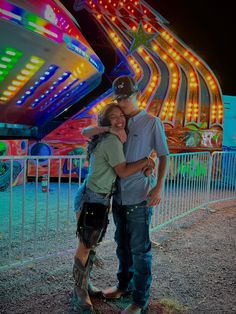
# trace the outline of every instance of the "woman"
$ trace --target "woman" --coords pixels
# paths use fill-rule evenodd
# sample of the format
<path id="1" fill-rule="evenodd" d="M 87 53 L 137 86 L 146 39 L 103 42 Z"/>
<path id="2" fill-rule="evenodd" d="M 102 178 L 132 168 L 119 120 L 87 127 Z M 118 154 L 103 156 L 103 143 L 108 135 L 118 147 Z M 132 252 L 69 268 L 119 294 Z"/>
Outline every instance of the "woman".
<path id="1" fill-rule="evenodd" d="M 78 222 L 77 229 L 77 234 L 80 239 L 74 260 L 73 275 L 75 280 L 74 295 L 74 299 L 76 307 L 89 313 L 93 310 L 92 304 L 89 295 L 96 293 L 89 281 L 89 277 L 95 257 L 95 253 L 93 250 L 100 241 L 105 233 L 107 225 L 107 216 L 104 216 L 104 220 L 102 224 L 102 228 L 96 230 L 91 228 L 90 222 L 84 223 L 84 216 L 85 205 L 97 203 L 99 209 L 100 204 L 106 205 L 109 209 L 110 200 L 114 187 L 116 176 L 123 177 L 129 176 L 139 171 L 143 171 L 147 168 L 156 166 L 151 158 L 147 157 L 134 163 L 126 163 L 123 151 L 123 145 L 117 136 L 108 132 L 93 137 L 88 146 L 88 154 L 90 163 L 89 168 L 89 172 L 86 180 L 80 188 L 75 199 L 75 210 Z M 125 116 L 117 104 L 111 103 L 106 106 L 99 115 L 98 120 L 99 126 L 117 129 L 123 132 L 125 128 L 126 122 Z"/>

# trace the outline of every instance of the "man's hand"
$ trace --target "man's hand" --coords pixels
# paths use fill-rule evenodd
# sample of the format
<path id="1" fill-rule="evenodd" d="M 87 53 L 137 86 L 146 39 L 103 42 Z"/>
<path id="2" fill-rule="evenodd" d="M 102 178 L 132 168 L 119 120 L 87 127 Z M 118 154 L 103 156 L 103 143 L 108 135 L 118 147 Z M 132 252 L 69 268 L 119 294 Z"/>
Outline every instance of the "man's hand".
<path id="1" fill-rule="evenodd" d="M 155 165 L 155 160 L 153 158 L 149 157 L 148 158 L 148 166 L 144 168 L 143 169 L 144 175 L 148 177 L 149 176 L 150 176 L 155 168 L 156 164 Z"/>
<path id="2" fill-rule="evenodd" d="M 157 185 L 148 193 L 147 200 L 147 205 L 150 206 L 154 206 L 159 204 L 161 200 L 162 190 L 162 189 L 166 175 L 168 160 L 168 156 L 166 155 L 164 155 L 159 157 L 159 161 L 157 175 Z"/>
<path id="3" fill-rule="evenodd" d="M 161 192 L 162 192 L 160 188 L 158 190 L 156 187 L 154 188 L 148 193 L 147 200 L 147 206 L 155 206 L 159 204 L 161 200 Z"/>
<path id="4" fill-rule="evenodd" d="M 153 168 L 147 168 L 144 170 L 144 174 L 147 178 L 148 177 L 153 174 Z"/>
<path id="5" fill-rule="evenodd" d="M 118 136 L 118 137 L 122 143 L 125 143 L 127 139 L 127 135 L 124 129 L 119 129 L 112 127 L 110 129 L 110 133 L 115 135 Z"/>

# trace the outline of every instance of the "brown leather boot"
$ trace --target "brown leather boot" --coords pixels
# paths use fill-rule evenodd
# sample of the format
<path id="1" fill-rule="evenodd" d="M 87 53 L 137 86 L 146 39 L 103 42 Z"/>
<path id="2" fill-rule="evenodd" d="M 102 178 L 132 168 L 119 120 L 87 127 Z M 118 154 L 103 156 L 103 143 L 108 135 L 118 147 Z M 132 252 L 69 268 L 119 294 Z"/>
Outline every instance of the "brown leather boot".
<path id="1" fill-rule="evenodd" d="M 91 280 L 90 279 L 89 277 L 88 282 L 88 292 L 90 297 L 102 297 L 102 291 L 92 284 Z"/>
<path id="2" fill-rule="evenodd" d="M 89 296 L 94 297 L 102 297 L 102 291 L 93 285 L 89 277 L 88 280 L 88 290 Z M 89 274 L 91 273 L 93 266 L 94 263 L 96 263 L 96 252 L 93 250 L 91 250 L 89 254 L 88 260 Z"/>
<path id="3" fill-rule="evenodd" d="M 126 296 L 130 294 L 132 292 L 128 291 L 121 290 L 115 286 L 112 287 L 108 288 L 102 291 L 103 296 L 108 299 L 118 299 L 122 297 L 122 296 Z"/>
<path id="4" fill-rule="evenodd" d="M 89 267 L 89 263 L 85 266 L 82 265 L 79 259 L 75 257 L 73 269 L 73 275 L 75 282 L 73 294 L 73 301 L 75 309 L 80 313 L 84 313 L 88 314 L 93 313 L 93 306 L 90 299 L 88 292 L 88 285 Z"/>

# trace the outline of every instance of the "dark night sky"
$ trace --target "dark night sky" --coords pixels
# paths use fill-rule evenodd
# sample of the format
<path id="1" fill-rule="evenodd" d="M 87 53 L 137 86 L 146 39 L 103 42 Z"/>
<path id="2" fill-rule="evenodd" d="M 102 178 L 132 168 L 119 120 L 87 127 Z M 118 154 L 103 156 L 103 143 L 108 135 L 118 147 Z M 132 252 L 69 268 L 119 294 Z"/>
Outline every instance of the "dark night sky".
<path id="1" fill-rule="evenodd" d="M 223 1 L 219 1 L 205 0 L 198 0 L 194 1 L 188 0 L 147 0 L 145 1 L 153 6 L 164 18 L 168 20 L 170 29 L 207 63 L 216 76 L 220 83 L 224 95 L 232 95 L 236 96 L 236 82 L 233 72 L 235 67 L 236 49 L 232 46 L 236 45 L 235 41 L 236 35 L 236 16 L 233 17 L 233 9 L 228 0 Z"/>

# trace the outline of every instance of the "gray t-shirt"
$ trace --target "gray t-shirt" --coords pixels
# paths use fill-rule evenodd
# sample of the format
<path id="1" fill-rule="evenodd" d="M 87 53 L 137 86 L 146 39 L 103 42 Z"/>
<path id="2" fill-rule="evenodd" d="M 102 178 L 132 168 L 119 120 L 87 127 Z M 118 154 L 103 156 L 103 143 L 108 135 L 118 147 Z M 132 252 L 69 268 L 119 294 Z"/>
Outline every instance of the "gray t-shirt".
<path id="1" fill-rule="evenodd" d="M 145 157 L 149 156 L 152 151 L 155 150 L 158 157 L 169 154 L 169 152 L 167 144 L 163 125 L 159 118 L 150 115 L 143 110 L 136 115 L 128 120 L 128 139 L 124 146 L 124 151 L 127 163 L 136 161 Z M 124 205 L 134 205 L 146 200 L 148 192 L 153 188 L 156 183 L 156 178 L 154 175 L 146 177 L 142 171 L 140 171 L 126 178 L 118 179 L 117 190 L 114 196 L 115 201 Z"/>

